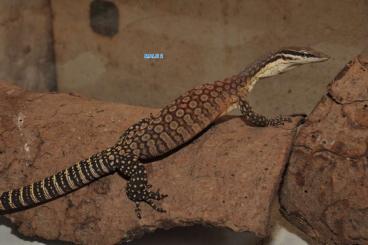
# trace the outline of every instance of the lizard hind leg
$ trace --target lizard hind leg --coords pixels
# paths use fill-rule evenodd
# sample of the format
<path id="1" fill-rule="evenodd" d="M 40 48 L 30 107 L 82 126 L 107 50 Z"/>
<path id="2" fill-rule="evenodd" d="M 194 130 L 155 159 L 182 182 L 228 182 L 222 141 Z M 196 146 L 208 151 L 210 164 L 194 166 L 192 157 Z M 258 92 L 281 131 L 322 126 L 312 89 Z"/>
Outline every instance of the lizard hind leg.
<path id="1" fill-rule="evenodd" d="M 147 173 L 145 168 L 143 164 L 139 161 L 137 156 L 131 154 L 123 156 L 124 160 L 122 160 L 120 165 L 117 170 L 119 174 L 128 179 L 128 183 L 126 189 L 126 193 L 128 198 L 135 203 L 135 211 L 138 218 L 141 218 L 141 213 L 140 204 L 143 202 L 147 203 L 150 206 L 155 210 L 159 212 L 165 212 L 165 210 L 158 206 L 154 201 L 158 201 L 164 199 L 167 195 L 162 194 L 158 191 L 160 190 L 154 191 L 149 190 L 152 186 L 148 184 L 147 177 Z"/>

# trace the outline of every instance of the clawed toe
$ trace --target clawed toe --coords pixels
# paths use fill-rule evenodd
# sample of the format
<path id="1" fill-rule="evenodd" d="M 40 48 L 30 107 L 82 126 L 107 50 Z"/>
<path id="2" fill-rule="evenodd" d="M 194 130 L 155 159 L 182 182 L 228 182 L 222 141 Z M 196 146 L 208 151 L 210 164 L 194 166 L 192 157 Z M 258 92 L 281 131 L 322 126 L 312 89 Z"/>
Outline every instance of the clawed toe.
<path id="1" fill-rule="evenodd" d="M 140 202 L 135 202 L 136 205 L 135 212 L 138 218 L 140 219 L 143 217 L 141 215 Z"/>
<path id="2" fill-rule="evenodd" d="M 163 213 L 167 211 L 162 208 L 156 205 L 152 200 L 153 199 L 147 199 L 149 200 L 144 201 L 149 205 L 155 210 L 159 212 L 162 212 Z"/>
<path id="3" fill-rule="evenodd" d="M 147 192 L 149 198 L 156 200 L 161 200 L 167 197 L 169 195 L 163 194 L 161 194 L 159 190 L 159 188 L 156 192 L 148 191 Z"/>

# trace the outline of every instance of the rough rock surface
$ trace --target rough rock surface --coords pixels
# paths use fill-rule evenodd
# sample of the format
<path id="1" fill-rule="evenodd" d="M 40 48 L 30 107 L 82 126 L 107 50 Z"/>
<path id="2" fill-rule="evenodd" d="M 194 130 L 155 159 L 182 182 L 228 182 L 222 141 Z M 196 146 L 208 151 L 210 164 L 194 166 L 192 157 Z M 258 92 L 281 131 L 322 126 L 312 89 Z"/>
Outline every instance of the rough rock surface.
<path id="1" fill-rule="evenodd" d="M 27 236 L 37 236 L 46 239 L 72 241 L 78 244 L 114 244 L 155 229 L 196 224 L 204 224 L 230 228 L 236 231 L 250 231 L 260 236 L 267 236 L 271 202 L 277 191 L 283 169 L 293 138 L 296 121 L 280 128 L 256 128 L 245 125 L 243 121 L 238 118 L 219 122 L 190 144 L 164 159 L 157 162 L 147 164 L 149 178 L 154 187 L 169 195 L 161 204 L 168 212 L 164 214 L 158 213 L 143 204 L 143 220 L 137 220 L 134 211 L 134 206 L 127 198 L 124 192 L 126 181 L 116 175 L 108 176 L 66 196 L 34 208 L 6 216 L 20 228 L 19 232 Z M 29 183 L 49 175 L 114 143 L 124 129 L 154 109 L 100 102 L 66 94 L 50 94 L 30 93 L 0 82 L 0 190 L 5 190 Z"/>
<path id="2" fill-rule="evenodd" d="M 313 239 L 313 243 L 324 244 L 368 244 L 368 154 L 367 150 L 368 138 L 368 60 L 362 56 L 352 61 L 341 71 L 330 85 L 327 95 L 321 100 L 300 130 L 293 148 L 290 161 L 281 191 L 281 201 L 286 217 Z"/>

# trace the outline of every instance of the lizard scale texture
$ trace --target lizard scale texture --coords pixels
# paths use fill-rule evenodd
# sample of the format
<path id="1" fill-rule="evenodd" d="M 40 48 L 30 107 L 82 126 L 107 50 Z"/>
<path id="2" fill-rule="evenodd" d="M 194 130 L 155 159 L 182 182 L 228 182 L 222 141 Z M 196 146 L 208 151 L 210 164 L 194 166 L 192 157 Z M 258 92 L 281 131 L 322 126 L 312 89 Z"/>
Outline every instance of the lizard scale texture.
<path id="1" fill-rule="evenodd" d="M 116 172 L 127 180 L 126 193 L 128 198 L 136 204 L 136 216 L 141 217 L 140 203 L 145 202 L 158 212 L 165 212 L 162 208 L 157 205 L 157 201 L 167 197 L 158 191 L 152 191 L 148 182 L 147 173 L 142 162 L 164 155 L 188 142 L 211 124 L 218 118 L 237 107 L 239 107 L 245 121 L 255 126 L 276 126 L 288 121 L 290 117 L 267 118 L 254 112 L 245 98 L 259 79 L 276 75 L 299 65 L 327 60 L 327 56 L 307 48 L 285 48 L 271 54 L 249 66 L 237 75 L 223 80 L 204 84 L 188 91 L 160 110 L 157 114 L 144 118 L 126 130 L 115 145 L 76 163 L 70 167 L 44 179 L 23 187 L 0 193 L 0 215 L 20 210 L 37 205 L 64 195 L 84 186 L 99 178 Z"/>

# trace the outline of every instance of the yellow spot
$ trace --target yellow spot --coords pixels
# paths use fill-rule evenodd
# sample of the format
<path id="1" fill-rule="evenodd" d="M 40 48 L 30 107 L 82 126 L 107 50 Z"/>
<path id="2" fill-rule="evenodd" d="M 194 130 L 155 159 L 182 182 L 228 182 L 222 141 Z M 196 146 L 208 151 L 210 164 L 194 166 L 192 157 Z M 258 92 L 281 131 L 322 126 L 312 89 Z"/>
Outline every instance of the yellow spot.
<path id="1" fill-rule="evenodd" d="M 169 125 L 170 129 L 175 130 L 177 129 L 178 125 L 179 124 L 175 121 L 171 121 Z"/>
<path id="2" fill-rule="evenodd" d="M 161 119 L 163 118 L 159 117 L 155 119 L 154 118 L 153 123 L 158 124 L 163 120 Z"/>
<path id="3" fill-rule="evenodd" d="M 172 122 L 173 117 L 169 114 L 165 116 L 165 120 L 168 124 L 171 120 Z"/>
<path id="4" fill-rule="evenodd" d="M 200 96 L 200 99 L 203 101 L 207 101 L 208 99 L 208 95 L 204 94 Z"/>
<path id="5" fill-rule="evenodd" d="M 189 107 L 192 108 L 198 107 L 197 106 L 197 102 L 195 101 L 190 101 L 189 103 Z"/>
<path id="6" fill-rule="evenodd" d="M 183 98 L 182 101 L 182 102 L 186 103 L 190 101 L 190 97 L 188 96 L 187 96 Z"/>
<path id="7" fill-rule="evenodd" d="M 136 149 L 138 146 L 136 142 L 132 142 L 130 145 L 131 150 L 132 149 Z"/>
<path id="8" fill-rule="evenodd" d="M 146 142 L 147 141 L 151 138 L 151 135 L 149 134 L 145 134 L 141 137 L 142 141 Z"/>
<path id="9" fill-rule="evenodd" d="M 154 129 L 155 132 L 157 133 L 161 133 L 163 130 L 164 129 L 162 125 L 156 125 Z"/>
<path id="10" fill-rule="evenodd" d="M 173 107 L 172 105 L 169 109 L 170 112 L 174 112 L 177 108 L 175 105 Z"/>
<path id="11" fill-rule="evenodd" d="M 194 123 L 190 115 L 191 114 L 186 114 L 186 116 L 185 114 L 183 118 L 185 122 L 185 123 L 190 126 L 191 125 Z"/>
<path id="12" fill-rule="evenodd" d="M 140 125 L 140 129 L 145 129 L 148 125 L 148 123 L 143 123 Z"/>
<path id="13" fill-rule="evenodd" d="M 142 136 L 145 132 L 145 130 L 140 130 L 136 133 L 138 136 Z"/>
<path id="14" fill-rule="evenodd" d="M 202 112 L 201 108 L 197 108 L 194 110 L 194 114 L 198 116 L 198 114 L 199 116 Z"/>
<path id="15" fill-rule="evenodd" d="M 197 95 L 203 94 L 202 93 L 204 92 L 200 89 L 198 89 L 193 92 Z"/>
<path id="16" fill-rule="evenodd" d="M 177 117 L 182 117 L 185 113 L 183 109 L 178 109 L 175 114 Z"/>

